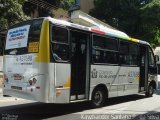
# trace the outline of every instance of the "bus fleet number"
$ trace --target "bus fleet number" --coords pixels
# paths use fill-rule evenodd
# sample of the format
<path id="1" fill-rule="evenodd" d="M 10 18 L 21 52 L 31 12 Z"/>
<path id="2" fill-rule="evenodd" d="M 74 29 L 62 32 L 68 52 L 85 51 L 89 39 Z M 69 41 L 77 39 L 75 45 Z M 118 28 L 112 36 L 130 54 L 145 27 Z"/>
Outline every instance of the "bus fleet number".
<path id="1" fill-rule="evenodd" d="M 18 56 L 16 59 L 17 62 L 31 62 L 32 60 L 32 55 L 24 55 L 22 56 Z"/>

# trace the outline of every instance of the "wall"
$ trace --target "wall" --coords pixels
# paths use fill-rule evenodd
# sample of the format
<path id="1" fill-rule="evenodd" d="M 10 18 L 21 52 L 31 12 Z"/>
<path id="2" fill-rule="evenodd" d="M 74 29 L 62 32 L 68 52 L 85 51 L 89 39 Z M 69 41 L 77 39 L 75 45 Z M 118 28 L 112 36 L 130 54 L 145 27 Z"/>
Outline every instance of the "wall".
<path id="1" fill-rule="evenodd" d="M 80 3 L 80 10 L 86 13 L 89 13 L 90 9 L 92 9 L 94 6 L 93 1 L 95 0 L 81 0 Z"/>

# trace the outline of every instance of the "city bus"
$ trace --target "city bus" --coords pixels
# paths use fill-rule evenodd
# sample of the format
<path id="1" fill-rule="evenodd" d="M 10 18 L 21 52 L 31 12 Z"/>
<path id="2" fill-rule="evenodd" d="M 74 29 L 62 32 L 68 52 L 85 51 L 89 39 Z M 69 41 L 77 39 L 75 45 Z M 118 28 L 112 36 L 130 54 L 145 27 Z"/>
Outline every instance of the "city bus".
<path id="1" fill-rule="evenodd" d="M 3 94 L 46 103 L 69 103 L 83 101 L 90 101 L 94 107 L 102 107 L 108 98 L 143 93 L 150 97 L 156 88 L 157 72 L 156 58 L 150 46 L 147 42 L 132 38 L 123 32 L 112 29 L 102 30 L 97 28 L 84 26 L 61 20 L 59 20 L 49 17 L 34 19 L 19 23 L 9 28 L 5 44 L 4 59 L 4 75 Z"/>

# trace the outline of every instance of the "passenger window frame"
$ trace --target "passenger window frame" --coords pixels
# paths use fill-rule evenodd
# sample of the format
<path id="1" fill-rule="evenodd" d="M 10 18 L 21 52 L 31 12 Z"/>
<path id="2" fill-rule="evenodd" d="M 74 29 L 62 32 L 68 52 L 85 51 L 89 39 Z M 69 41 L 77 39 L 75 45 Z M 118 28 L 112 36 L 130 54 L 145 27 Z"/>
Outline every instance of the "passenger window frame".
<path id="1" fill-rule="evenodd" d="M 51 51 L 50 56 L 50 61 L 56 63 L 69 63 L 70 59 L 70 44 L 69 35 L 70 37 L 69 31 L 70 31 L 68 27 L 56 24 L 50 23 L 50 53 Z M 56 60 L 54 57 L 54 49 L 53 51 L 54 47 L 53 49 L 53 44 L 64 45 L 68 46 L 68 51 L 67 53 L 68 55 L 67 54 L 68 58 L 67 60 Z M 52 36 L 53 36 L 52 29 L 54 27 L 56 27 L 61 28 L 67 30 L 67 38 L 66 36 L 67 40 L 68 38 L 67 43 L 64 43 L 60 41 L 61 42 L 53 41 Z"/>
<path id="2" fill-rule="evenodd" d="M 138 51 L 140 51 L 139 46 L 139 44 L 137 43 L 132 42 L 128 41 L 125 41 L 120 39 L 119 44 L 119 65 L 122 66 L 136 66 L 134 67 L 139 66 L 139 52 Z M 130 46 L 133 45 L 137 46 L 138 50 L 137 53 L 137 60 L 136 58 L 137 62 L 136 60 L 137 63 L 135 64 L 131 64 L 131 61 L 130 59 L 129 61 L 130 63 L 127 63 L 127 62 L 123 64 L 122 62 L 121 64 L 121 58 L 120 57 L 122 53 L 121 54 L 121 49 L 120 45 L 121 47 L 121 42 L 128 44 L 128 50 L 127 54 L 124 55 L 128 55 L 126 56 L 130 57 L 134 54 L 131 54 L 130 50 Z M 132 57 L 132 59 L 133 59 L 133 58 Z"/>
<path id="3" fill-rule="evenodd" d="M 114 65 L 118 65 L 119 63 L 119 39 L 114 37 L 101 35 L 100 34 L 92 33 L 92 45 L 91 43 L 92 47 L 91 46 L 92 51 L 91 54 L 92 52 L 92 57 L 91 60 L 92 58 L 92 63 L 95 64 L 99 64 Z M 115 50 L 111 50 L 106 48 L 102 48 L 104 49 L 97 47 L 97 49 L 94 45 L 94 36 L 99 37 L 105 38 L 106 41 L 108 37 L 110 39 L 115 39 L 115 40 L 117 44 L 117 49 Z M 109 53 L 107 52 L 111 52 L 117 56 L 116 61 L 116 63 L 114 63 L 108 62 L 106 57 L 105 54 Z M 96 51 L 94 52 L 98 51 L 102 53 L 103 53 L 103 58 L 101 59 L 105 59 L 105 63 L 104 61 L 100 62 L 96 62 L 95 58 L 93 58 L 97 55 L 94 55 L 93 51 Z M 104 44 L 103 46 L 105 46 Z M 104 43 L 105 45 L 105 42 Z"/>
<path id="4" fill-rule="evenodd" d="M 146 47 L 148 48 L 148 66 L 151 67 L 155 67 L 156 65 L 156 63 L 153 51 L 151 47 L 150 46 Z M 153 58 L 153 64 L 151 66 L 150 62 L 149 55 L 150 54 L 149 49 L 151 52 L 151 54 Z"/>

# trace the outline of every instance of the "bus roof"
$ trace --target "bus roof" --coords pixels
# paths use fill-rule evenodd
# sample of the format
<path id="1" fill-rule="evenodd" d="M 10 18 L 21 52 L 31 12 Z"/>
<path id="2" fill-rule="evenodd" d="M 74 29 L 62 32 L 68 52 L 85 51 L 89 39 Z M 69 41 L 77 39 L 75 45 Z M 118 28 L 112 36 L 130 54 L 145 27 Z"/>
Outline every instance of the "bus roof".
<path id="1" fill-rule="evenodd" d="M 54 24 L 66 26 L 72 27 L 78 29 L 87 31 L 100 34 L 103 35 L 114 37 L 119 38 L 121 39 L 130 41 L 139 43 L 143 44 L 150 45 L 148 42 L 141 40 L 129 37 L 126 33 L 119 31 L 114 29 L 108 28 L 101 30 L 91 27 L 88 27 L 73 23 L 63 20 L 53 18 L 49 17 L 40 17 L 51 22 Z M 37 19 L 41 19 L 39 18 L 34 18 Z"/>

